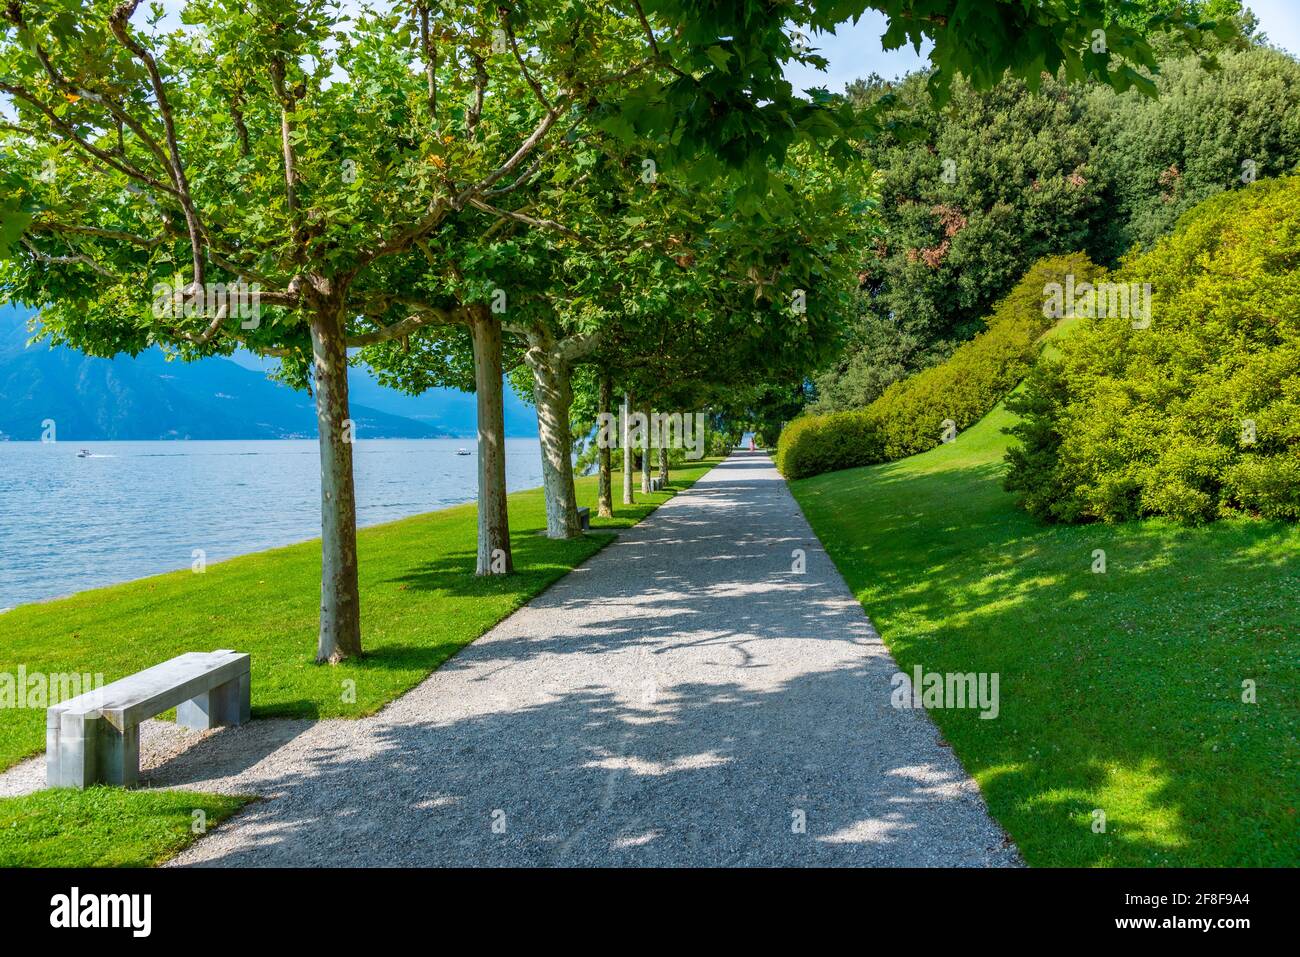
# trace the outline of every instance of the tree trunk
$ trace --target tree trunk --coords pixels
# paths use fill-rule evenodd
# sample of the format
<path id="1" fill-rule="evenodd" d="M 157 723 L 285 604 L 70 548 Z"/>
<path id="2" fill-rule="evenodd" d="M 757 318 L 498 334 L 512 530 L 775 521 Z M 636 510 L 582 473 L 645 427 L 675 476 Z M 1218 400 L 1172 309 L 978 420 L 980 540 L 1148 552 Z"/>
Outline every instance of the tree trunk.
<path id="1" fill-rule="evenodd" d="M 477 404 L 478 504 L 478 534 L 476 575 L 509 574 L 513 572 L 506 492 L 505 454 L 504 443 L 502 332 L 499 319 L 486 310 L 471 322 Z"/>
<path id="2" fill-rule="evenodd" d="M 633 490 L 633 479 L 634 457 L 629 438 L 632 405 L 629 396 L 625 392 L 622 414 L 622 421 L 621 444 L 623 459 L 623 505 L 634 505 Z"/>
<path id="3" fill-rule="evenodd" d="M 529 361 L 534 373 L 534 388 L 542 451 L 543 479 L 547 519 L 547 535 L 551 538 L 574 538 L 583 534 L 578 521 L 572 462 L 572 443 L 569 425 L 572 392 L 568 369 L 559 358 L 539 348 L 529 348 Z"/>
<path id="4" fill-rule="evenodd" d="M 666 487 L 669 482 L 669 455 L 666 445 L 661 444 L 658 455 L 659 477 L 661 481 L 661 486 Z"/>
<path id="5" fill-rule="evenodd" d="M 645 412 L 645 423 L 644 438 L 640 464 L 641 470 L 641 490 L 643 494 L 649 494 L 651 490 L 650 482 L 651 478 L 651 449 L 652 431 L 650 426 L 652 413 L 651 409 L 648 405 Z"/>
<path id="6" fill-rule="evenodd" d="M 321 470 L 322 573 L 321 584 L 321 609 L 317 661 L 333 663 L 361 654 L 361 640 L 352 444 L 354 430 L 349 418 L 345 319 L 342 307 L 332 304 L 314 310 L 310 323 L 313 357 L 313 375 L 318 423 Z"/>
<path id="7" fill-rule="evenodd" d="M 608 518 L 613 516 L 612 495 L 611 451 L 607 443 L 598 448 L 598 516 Z M 612 400 L 612 382 L 609 373 L 603 373 L 600 378 L 599 389 L 599 412 L 606 415 L 611 412 Z"/>

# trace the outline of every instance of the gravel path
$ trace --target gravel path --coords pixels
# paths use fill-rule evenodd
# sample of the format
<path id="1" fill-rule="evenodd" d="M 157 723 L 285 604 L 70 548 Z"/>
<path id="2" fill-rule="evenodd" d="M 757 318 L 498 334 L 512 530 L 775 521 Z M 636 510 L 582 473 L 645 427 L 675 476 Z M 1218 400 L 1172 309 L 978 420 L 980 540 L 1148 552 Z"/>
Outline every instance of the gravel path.
<path id="1" fill-rule="evenodd" d="M 177 857 L 179 865 L 1017 865 L 1019 854 L 988 815 L 981 796 L 923 712 L 890 707 L 892 660 L 765 454 L 738 453 L 451 660 L 418 687 L 374 717 L 357 721 L 262 721 L 197 737 L 150 729 L 141 745 L 150 785 L 257 794 L 264 798 Z M 792 574 L 793 550 L 806 554 L 806 574 Z"/>

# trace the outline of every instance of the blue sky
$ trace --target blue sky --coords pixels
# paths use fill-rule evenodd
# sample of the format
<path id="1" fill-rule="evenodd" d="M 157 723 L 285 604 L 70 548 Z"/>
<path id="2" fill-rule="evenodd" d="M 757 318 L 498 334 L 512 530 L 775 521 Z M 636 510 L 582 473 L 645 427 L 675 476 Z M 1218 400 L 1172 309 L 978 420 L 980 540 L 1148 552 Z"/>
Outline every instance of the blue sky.
<path id="1" fill-rule="evenodd" d="M 918 55 L 909 47 L 887 53 L 881 48 L 880 39 L 886 25 L 884 15 L 870 11 L 855 24 L 844 25 L 834 34 L 812 34 L 809 44 L 829 60 L 829 69 L 824 72 L 793 64 L 786 71 L 786 76 L 799 90 L 823 85 L 833 92 L 841 92 L 847 83 L 875 72 L 886 78 L 892 78 L 925 65 L 928 48 Z M 1300 55 L 1300 0 L 1255 0 L 1248 4 L 1260 20 L 1260 27 L 1273 44 L 1295 55 Z"/>
<path id="2" fill-rule="evenodd" d="M 885 16 L 875 11 L 868 11 L 857 23 L 843 25 L 835 34 L 816 33 L 810 39 L 810 44 L 829 60 L 829 69 L 823 72 L 796 64 L 787 66 L 786 77 L 799 89 L 822 86 L 839 93 L 849 82 L 875 72 L 886 78 L 896 77 L 924 65 L 929 49 L 924 47 L 919 56 L 909 47 L 887 52 L 881 48 L 880 39 L 886 27 Z M 1300 56 L 1300 0 L 1254 0 L 1247 5 L 1258 15 L 1261 28 L 1273 44 L 1296 56 Z M 181 0 L 163 0 L 163 6 L 168 12 L 163 25 L 174 25 Z M 6 98 L 0 98 L 0 115 L 10 116 Z"/>

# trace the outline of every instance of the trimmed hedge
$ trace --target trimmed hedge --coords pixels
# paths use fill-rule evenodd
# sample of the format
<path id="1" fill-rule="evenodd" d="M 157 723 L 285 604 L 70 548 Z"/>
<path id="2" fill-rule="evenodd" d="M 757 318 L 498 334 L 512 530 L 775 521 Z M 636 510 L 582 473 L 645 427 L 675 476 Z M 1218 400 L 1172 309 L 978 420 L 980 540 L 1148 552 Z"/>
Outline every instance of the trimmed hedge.
<path id="1" fill-rule="evenodd" d="M 1099 281 L 1105 273 L 1082 253 L 1046 257 L 1033 265 L 987 318 L 985 330 L 958 348 L 947 361 L 891 385 L 879 398 L 861 410 L 799 417 L 782 430 L 776 456 L 777 467 L 790 479 L 897 459 L 935 447 L 943 440 L 945 421 L 952 420 L 958 433 L 986 415 L 1025 376 L 1038 354 L 1043 336 L 1058 320 L 1044 315 L 1045 287 L 1050 283 L 1065 283 L 1071 274 L 1076 284 Z"/>
<path id="2" fill-rule="evenodd" d="M 1089 320 L 1063 342 L 1059 360 L 1043 361 L 1029 377 L 1023 394 L 1008 405 L 1023 418 L 1013 430 L 1023 444 L 1009 453 L 1008 489 L 1019 493 L 1022 505 L 1037 517 L 1059 521 L 1118 521 L 1163 514 L 1191 524 L 1243 512 L 1274 519 L 1300 520 L 1300 213 L 1300 176 L 1258 181 L 1246 189 L 1216 195 L 1187 213 L 1170 236 L 1120 264 L 1117 281 L 1152 284 L 1151 317 L 1145 329 L 1117 316 Z"/>

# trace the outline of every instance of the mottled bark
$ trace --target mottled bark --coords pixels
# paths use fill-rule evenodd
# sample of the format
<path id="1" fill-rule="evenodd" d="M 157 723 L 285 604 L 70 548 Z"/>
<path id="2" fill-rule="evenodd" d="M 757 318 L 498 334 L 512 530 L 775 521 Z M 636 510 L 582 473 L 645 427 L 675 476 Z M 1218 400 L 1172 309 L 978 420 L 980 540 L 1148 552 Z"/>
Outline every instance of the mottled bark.
<path id="1" fill-rule="evenodd" d="M 612 495 L 611 452 L 607 442 L 598 448 L 598 516 L 608 518 L 613 516 Z M 612 381 L 609 373 L 603 373 L 600 378 L 599 387 L 599 412 L 606 415 L 611 412 L 612 400 Z"/>
<path id="2" fill-rule="evenodd" d="M 572 395 L 568 365 L 553 352 L 537 347 L 529 347 L 528 360 L 534 375 L 534 390 L 542 451 L 543 481 L 547 518 L 547 535 L 551 538 L 574 538 L 583 534 L 578 521 L 572 462 L 572 443 L 569 424 Z"/>
<path id="3" fill-rule="evenodd" d="M 659 476 L 662 486 L 666 487 L 669 482 L 669 455 L 666 445 L 661 444 L 658 451 L 658 466 Z"/>
<path id="4" fill-rule="evenodd" d="M 353 479 L 353 428 L 349 418 L 345 317 L 342 305 L 332 301 L 315 308 L 310 323 L 313 357 L 313 377 L 319 434 L 322 541 L 321 607 L 317 661 L 333 663 L 362 654 L 357 560 L 355 491 Z"/>
<path id="5" fill-rule="evenodd" d="M 478 533 L 476 575 L 507 574 L 513 572 L 507 504 L 504 438 L 502 332 L 499 319 L 486 309 L 471 322 L 477 404 L 478 504 Z"/>

